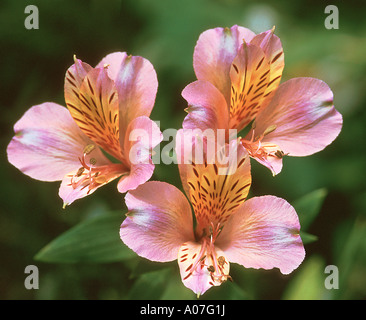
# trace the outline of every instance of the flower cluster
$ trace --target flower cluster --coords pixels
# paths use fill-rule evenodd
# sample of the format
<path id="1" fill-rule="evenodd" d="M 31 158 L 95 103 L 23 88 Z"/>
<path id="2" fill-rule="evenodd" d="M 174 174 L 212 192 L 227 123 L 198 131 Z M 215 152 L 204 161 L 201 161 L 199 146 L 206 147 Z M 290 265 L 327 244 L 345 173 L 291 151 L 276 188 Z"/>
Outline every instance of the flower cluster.
<path id="1" fill-rule="evenodd" d="M 197 80 L 189 84 L 181 92 L 188 105 L 181 129 L 177 132 L 175 150 L 184 193 L 174 186 L 160 181 L 149 181 L 153 174 L 152 149 L 162 141 L 162 135 L 156 123 L 149 118 L 155 101 L 158 83 L 154 68 L 148 60 L 118 52 L 107 55 L 95 68 L 75 58 L 74 64 L 67 70 L 65 80 L 65 107 L 49 102 L 31 107 L 14 126 L 15 135 L 7 148 L 9 162 L 34 179 L 45 181 L 62 180 L 59 192 L 65 206 L 92 193 L 98 188 L 118 178 L 117 190 L 124 194 L 128 212 L 120 228 L 120 236 L 123 242 L 140 256 L 155 261 L 164 262 L 177 260 L 183 284 L 200 296 L 212 287 L 232 279 L 230 275 L 230 263 L 237 263 L 247 268 L 279 269 L 284 275 L 290 273 L 300 265 L 306 255 L 300 235 L 300 224 L 296 211 L 286 200 L 273 196 L 263 196 L 247 199 L 252 181 L 250 157 L 269 168 L 274 176 L 281 171 L 283 156 L 306 156 L 322 150 L 336 138 L 342 128 L 342 117 L 333 106 L 333 94 L 327 85 L 320 80 L 311 78 L 295 78 L 280 84 L 284 63 L 284 56 L 281 42 L 272 29 L 257 35 L 248 29 L 236 25 L 230 28 L 218 28 L 207 30 L 201 34 L 194 49 L 193 64 Z M 202 134 L 187 135 L 192 132 L 211 131 L 215 133 L 209 137 Z M 246 128 L 246 133 L 243 138 L 235 134 Z M 214 151 L 207 149 L 212 141 L 216 147 Z M 217 132 L 223 133 L 220 140 Z"/>

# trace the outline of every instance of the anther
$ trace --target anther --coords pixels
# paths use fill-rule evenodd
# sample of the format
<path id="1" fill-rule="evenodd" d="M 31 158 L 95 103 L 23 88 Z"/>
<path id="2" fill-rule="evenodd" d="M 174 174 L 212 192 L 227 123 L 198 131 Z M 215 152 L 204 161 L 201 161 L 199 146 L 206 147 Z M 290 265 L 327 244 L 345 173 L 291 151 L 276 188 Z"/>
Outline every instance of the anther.
<path id="1" fill-rule="evenodd" d="M 222 267 L 224 266 L 225 262 L 225 258 L 222 256 L 218 257 L 218 261 L 217 259 L 219 265 Z"/>
<path id="2" fill-rule="evenodd" d="M 214 266 L 210 265 L 207 269 L 209 272 L 214 273 L 215 271 L 215 270 Z"/>
<path id="3" fill-rule="evenodd" d="M 282 150 L 278 150 L 275 152 L 275 156 L 276 156 L 281 159 L 282 158 L 287 155 L 289 154 L 285 154 Z"/>
<path id="4" fill-rule="evenodd" d="M 97 162 L 98 161 L 94 158 L 91 158 L 89 162 L 90 162 L 91 165 L 95 165 Z"/>
<path id="5" fill-rule="evenodd" d="M 83 173 L 85 169 L 84 167 L 80 167 L 77 172 L 76 175 L 78 177 L 80 177 Z"/>
<path id="6" fill-rule="evenodd" d="M 92 152 L 95 148 L 95 145 L 91 144 L 89 144 L 84 148 L 83 152 L 84 154 L 88 154 Z"/>
<path id="7" fill-rule="evenodd" d="M 97 177 L 96 175 L 95 181 L 96 183 L 101 184 L 105 183 L 107 179 L 106 176 L 102 176 L 98 175 Z"/>
<path id="8" fill-rule="evenodd" d="M 274 131 L 277 127 L 276 125 L 272 125 L 268 127 L 267 127 L 263 134 L 263 136 L 265 136 Z"/>

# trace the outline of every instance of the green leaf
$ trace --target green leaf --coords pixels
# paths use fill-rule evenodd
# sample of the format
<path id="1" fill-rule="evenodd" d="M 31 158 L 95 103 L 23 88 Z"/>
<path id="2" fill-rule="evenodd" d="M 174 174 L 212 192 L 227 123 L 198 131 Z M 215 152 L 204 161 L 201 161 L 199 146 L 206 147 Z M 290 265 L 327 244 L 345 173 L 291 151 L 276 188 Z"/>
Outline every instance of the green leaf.
<path id="1" fill-rule="evenodd" d="M 119 261 L 135 256 L 134 252 L 124 245 L 119 236 L 119 229 L 123 219 L 123 215 L 113 213 L 86 220 L 73 227 L 52 241 L 37 253 L 35 259 L 39 261 L 55 263 L 69 263 L 86 262 L 103 263 Z"/>
<path id="2" fill-rule="evenodd" d="M 317 236 L 300 230 L 300 236 L 302 240 L 303 244 L 308 244 L 314 242 L 318 240 L 318 237 Z"/>
<path id="3" fill-rule="evenodd" d="M 160 299 L 164 292 L 166 288 L 172 271 L 170 267 L 166 269 L 163 269 L 146 273 L 141 275 L 135 282 L 129 292 L 128 299 L 135 300 L 155 300 Z"/>
<path id="4" fill-rule="evenodd" d="M 319 213 L 324 200 L 327 194 L 327 189 L 322 188 L 311 192 L 304 196 L 296 200 L 293 204 L 294 207 L 299 216 L 302 231 L 306 231 Z"/>
<path id="5" fill-rule="evenodd" d="M 326 276 L 324 273 L 325 266 L 325 262 L 323 257 L 315 255 L 305 260 L 298 270 L 296 272 L 295 276 L 294 276 L 284 292 L 283 299 L 288 300 L 316 300 L 323 299 L 327 298 L 327 291 L 324 285 L 324 281 Z"/>

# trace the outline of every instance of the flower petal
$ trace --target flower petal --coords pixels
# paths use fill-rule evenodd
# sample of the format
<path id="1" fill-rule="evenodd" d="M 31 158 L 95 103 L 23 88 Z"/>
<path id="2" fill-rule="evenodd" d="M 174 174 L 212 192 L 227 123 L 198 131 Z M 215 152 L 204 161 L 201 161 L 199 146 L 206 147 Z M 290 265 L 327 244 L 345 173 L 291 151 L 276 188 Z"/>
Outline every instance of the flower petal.
<path id="1" fill-rule="evenodd" d="M 215 248 L 216 262 L 218 257 L 223 258 L 223 266 L 217 266 L 213 259 L 212 255 L 208 254 L 202 246 L 202 244 L 190 241 L 187 241 L 180 247 L 178 255 L 178 263 L 183 284 L 199 296 L 205 293 L 210 288 L 213 286 L 220 286 L 228 277 L 230 268 L 224 253 L 219 248 Z M 221 268 L 220 272 L 216 272 L 214 265 L 216 265 L 216 268 Z M 226 275 L 222 277 L 221 272 Z"/>
<path id="2" fill-rule="evenodd" d="M 282 169 L 282 159 L 285 154 L 281 150 L 279 146 L 273 143 L 269 142 L 263 142 L 259 140 L 257 141 L 249 141 L 242 138 L 242 143 L 245 148 L 250 156 L 257 161 L 271 170 L 272 174 L 275 175 L 279 173 Z"/>
<path id="3" fill-rule="evenodd" d="M 129 124 L 127 129 L 123 147 L 124 147 L 124 153 L 125 157 L 129 164 L 149 163 L 151 155 L 152 149 L 158 145 L 162 140 L 163 136 L 157 124 L 152 120 L 146 116 L 141 116 L 132 120 Z"/>
<path id="4" fill-rule="evenodd" d="M 53 181 L 62 180 L 65 175 L 81 166 L 79 158 L 82 157 L 84 148 L 93 143 L 80 129 L 76 124 L 66 108 L 54 103 L 47 102 L 30 108 L 14 126 L 15 135 L 8 146 L 7 150 L 9 162 L 26 174 L 35 179 L 46 181 Z M 94 152 L 100 162 L 105 162 L 106 159 L 97 146 Z"/>
<path id="5" fill-rule="evenodd" d="M 151 163 L 143 163 L 141 164 L 131 165 L 130 170 L 124 174 L 121 178 L 118 183 L 117 188 L 120 193 L 124 193 L 128 191 L 136 189 L 139 186 L 143 184 L 151 178 L 155 169 L 155 165 Z"/>
<path id="6" fill-rule="evenodd" d="M 201 34 L 194 49 L 193 64 L 196 76 L 198 80 L 205 80 L 210 82 L 221 91 L 227 101 L 227 105 L 230 105 L 230 78 L 229 73 L 232 62 L 237 54 L 239 48 L 243 41 L 249 43 L 255 35 L 253 32 L 248 29 L 235 25 L 230 28 L 221 28 L 209 29 Z"/>
<path id="7" fill-rule="evenodd" d="M 184 241 L 194 241 L 192 213 L 189 203 L 181 191 L 172 185 L 162 182 L 150 181 L 136 189 L 127 193 L 125 199 L 129 212 L 120 229 L 120 237 L 125 244 L 139 255 L 153 261 L 165 262 L 177 259 L 179 249 Z"/>
<path id="8" fill-rule="evenodd" d="M 75 200 L 80 199 L 93 193 L 97 189 L 114 180 L 119 177 L 126 172 L 126 168 L 121 164 L 108 163 L 108 164 L 96 167 L 91 168 L 91 171 L 84 168 L 80 168 L 71 172 L 66 175 L 62 181 L 59 191 L 59 196 L 63 199 L 64 207 L 74 202 Z M 93 158 L 96 162 L 95 158 Z"/>
<path id="9" fill-rule="evenodd" d="M 126 131 L 129 124 L 132 120 L 140 116 L 150 116 L 152 109 L 154 105 L 158 86 L 157 76 L 154 68 L 150 62 L 146 59 L 138 56 L 128 56 L 126 57 L 122 54 L 117 55 L 121 61 L 120 67 L 118 72 L 113 80 L 114 80 L 118 92 L 120 119 L 119 117 L 120 126 L 120 140 L 124 141 Z M 105 61 L 110 61 L 109 56 L 107 56 Z M 112 78 L 113 76 L 115 71 L 112 71 Z"/>
<path id="10" fill-rule="evenodd" d="M 297 214 L 293 207 L 283 199 L 272 196 L 262 196 L 253 198 L 245 202 L 229 220 L 226 224 L 217 240 L 217 244 L 225 253 L 229 261 L 241 264 L 247 268 L 259 268 L 270 269 L 276 267 L 284 274 L 290 273 L 299 266 L 305 256 L 305 251 L 299 234 L 300 226 Z"/>
<path id="11" fill-rule="evenodd" d="M 118 184 L 118 188 L 119 192 L 123 193 L 129 190 L 133 190 L 150 179 L 153 173 L 155 167 L 151 159 L 152 149 L 158 145 L 163 139 L 162 133 L 156 123 L 146 116 L 141 116 L 132 120 L 126 131 L 124 146 L 124 161 L 130 169 L 129 173 L 121 178 Z"/>
<path id="12" fill-rule="evenodd" d="M 100 61 L 96 67 L 97 68 L 106 68 L 108 73 L 108 76 L 115 82 L 122 65 L 124 61 L 128 56 L 126 52 L 115 52 L 110 54 L 109 54 Z"/>
<path id="13" fill-rule="evenodd" d="M 260 47 L 263 51 L 269 64 L 270 72 L 268 85 L 264 93 L 264 96 L 269 96 L 279 85 L 284 67 L 284 57 L 282 45 L 280 39 L 274 33 L 274 27 L 272 30 L 268 30 L 257 35 L 252 39 L 251 44 Z M 262 101 L 262 108 L 264 103 L 271 99 L 266 99 L 266 101 Z"/>
<path id="14" fill-rule="evenodd" d="M 194 163 L 180 166 L 187 166 L 186 173 L 186 179 L 189 191 L 190 198 L 197 220 L 198 226 L 204 229 L 212 224 L 210 223 L 223 225 L 230 216 L 247 197 L 251 183 L 250 164 L 249 157 L 243 146 L 235 140 L 228 144 L 222 149 L 218 151 L 214 159 L 203 164 Z"/>
<path id="15" fill-rule="evenodd" d="M 78 99 L 79 94 L 78 92 L 83 81 L 85 77 L 93 68 L 88 64 L 80 60 L 75 57 L 74 59 L 74 63 L 67 71 L 65 77 L 65 84 L 64 88 L 65 92 L 65 96 L 68 96 L 68 100 L 73 104 L 77 103 L 74 99 Z"/>
<path id="16" fill-rule="evenodd" d="M 65 100 L 71 114 L 76 122 L 86 135 L 106 151 L 116 158 L 121 160 L 121 150 L 119 140 L 119 108 L 118 95 L 113 81 L 108 77 L 106 68 L 98 68 L 90 70 L 84 77 L 80 85 L 76 86 L 69 78 L 72 70 L 77 69 L 79 61 L 66 72 L 65 91 Z"/>
<path id="17" fill-rule="evenodd" d="M 272 142 L 278 145 L 284 153 L 293 156 L 306 156 L 322 150 L 334 140 L 340 132 L 342 125 L 342 115 L 333 107 L 333 94 L 327 84 L 318 79 L 308 78 L 295 78 L 285 82 L 280 85 L 268 106 L 257 115 L 255 123 L 255 136 L 260 136 L 264 134 L 269 127 L 276 128 L 264 136 L 262 142 Z"/>
<path id="18" fill-rule="evenodd" d="M 183 98 L 187 101 L 189 106 L 186 110 L 188 114 L 183 122 L 183 129 L 191 129 L 198 128 L 202 130 L 209 129 L 215 130 L 220 129 L 228 129 L 229 117 L 228 109 L 225 98 L 222 94 L 214 85 L 207 81 L 199 80 L 186 86 L 182 92 Z"/>
<path id="19" fill-rule="evenodd" d="M 230 71 L 231 85 L 230 123 L 230 128 L 237 128 L 239 131 L 244 128 L 247 124 L 253 120 L 260 108 L 266 99 L 266 92 L 267 88 L 270 84 L 270 64 L 265 54 L 261 48 L 251 44 L 247 44 L 244 42 L 238 51 L 237 55 L 233 61 Z"/>

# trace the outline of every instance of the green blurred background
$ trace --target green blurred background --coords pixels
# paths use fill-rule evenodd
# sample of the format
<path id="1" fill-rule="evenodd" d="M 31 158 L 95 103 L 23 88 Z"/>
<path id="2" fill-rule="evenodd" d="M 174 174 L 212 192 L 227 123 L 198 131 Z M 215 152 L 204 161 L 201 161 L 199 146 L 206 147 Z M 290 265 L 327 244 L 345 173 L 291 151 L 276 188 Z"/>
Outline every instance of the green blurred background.
<path id="1" fill-rule="evenodd" d="M 292 77 L 309 76 L 324 80 L 333 89 L 335 105 L 344 117 L 343 130 L 335 142 L 321 152 L 306 158 L 285 157 L 283 171 L 273 179 L 269 170 L 253 162 L 253 185 L 250 193 L 254 196 L 270 194 L 285 198 L 289 203 L 315 190 L 322 189 L 328 191 L 319 213 L 307 231 L 318 239 L 305 245 L 307 256 L 301 266 L 289 276 L 283 276 L 277 269 L 269 271 L 247 269 L 233 264 L 231 275 L 235 281 L 209 290 L 201 299 L 366 299 L 366 201 L 365 176 L 366 154 L 365 106 L 366 100 L 366 21 L 364 17 L 366 6 L 365 1 L 317 1 L 169 0 L 130 0 L 88 1 L 62 0 L 42 1 L 2 0 L 0 4 L 1 92 L 1 151 L 0 178 L 2 182 L 0 196 L 0 299 L 193 299 L 195 295 L 181 283 L 176 262 L 167 264 L 151 263 L 135 256 L 125 261 L 109 263 L 48 263 L 34 260 L 34 256 L 53 239 L 84 220 L 107 211 L 120 211 L 122 221 L 126 210 L 122 195 L 117 192 L 115 182 L 100 189 L 90 197 L 79 200 L 63 211 L 58 192 L 59 183 L 48 183 L 36 181 L 24 175 L 7 162 L 6 148 L 13 135 L 13 125 L 29 107 L 50 100 L 64 105 L 63 84 L 65 71 L 73 62 L 73 55 L 93 65 L 110 52 L 123 51 L 150 59 L 157 72 L 160 85 L 151 119 L 160 121 L 161 129 L 181 127 L 186 105 L 180 94 L 184 86 L 195 79 L 192 64 L 193 49 L 200 33 L 209 28 L 231 26 L 235 24 L 247 27 L 258 33 L 276 26 L 276 33 L 281 39 L 285 54 L 285 68 L 282 82 Z M 169 182 L 181 188 L 177 167 L 158 164 L 153 179 Z M 27 30 L 24 26 L 25 8 L 30 3 L 39 8 L 39 30 Z M 330 3 L 339 8 L 339 30 L 329 30 L 324 27 L 325 8 Z M 24 287 L 25 267 L 34 264 L 39 268 L 39 290 L 28 290 Z M 339 271 L 339 289 L 327 290 L 324 285 L 327 275 L 324 271 L 326 265 L 336 265 Z"/>

